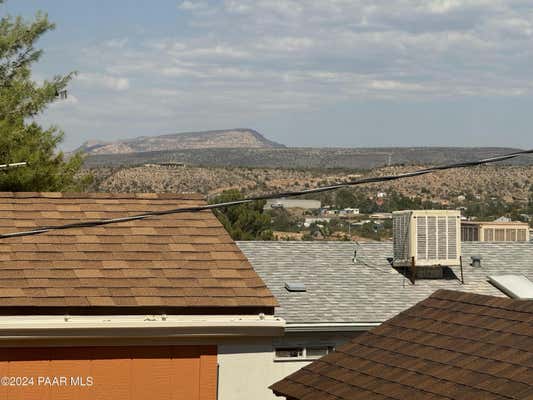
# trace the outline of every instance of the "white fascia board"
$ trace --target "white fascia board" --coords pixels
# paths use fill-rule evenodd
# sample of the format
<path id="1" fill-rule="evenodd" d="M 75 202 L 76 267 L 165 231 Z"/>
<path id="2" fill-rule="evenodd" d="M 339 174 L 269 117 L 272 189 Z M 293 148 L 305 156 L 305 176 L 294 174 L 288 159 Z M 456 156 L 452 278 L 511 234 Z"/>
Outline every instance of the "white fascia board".
<path id="1" fill-rule="evenodd" d="M 367 331 L 376 327 L 382 323 L 380 322 L 366 322 L 362 323 L 300 323 L 296 324 L 290 323 L 286 324 L 285 328 L 285 332 L 338 332 Z"/>
<path id="2" fill-rule="evenodd" d="M 252 336 L 281 336 L 284 332 L 285 322 L 281 317 L 262 315 L 204 315 L 200 316 L 192 315 L 113 315 L 101 316 L 59 315 L 0 316 L 0 337 L 103 337 L 119 335 L 129 337 L 157 336 L 161 337 Z"/>

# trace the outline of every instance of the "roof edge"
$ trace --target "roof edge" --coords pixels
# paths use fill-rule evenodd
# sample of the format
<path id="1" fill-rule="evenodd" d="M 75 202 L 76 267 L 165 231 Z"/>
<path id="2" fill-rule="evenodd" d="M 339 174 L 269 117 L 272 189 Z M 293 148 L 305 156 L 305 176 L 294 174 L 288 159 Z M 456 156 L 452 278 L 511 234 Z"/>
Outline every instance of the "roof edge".
<path id="1" fill-rule="evenodd" d="M 263 314 L 267 316 L 274 316 L 274 308 L 278 305 L 264 306 L 260 305 L 240 306 L 191 306 L 187 307 L 157 306 L 100 306 L 88 305 L 86 306 L 0 306 L 0 319 L 2 316 L 61 315 L 133 315 L 157 315 L 157 314 L 198 316 L 209 315 L 256 315 Z M 274 295 L 271 299 L 275 300 Z"/>
<path id="2" fill-rule="evenodd" d="M 159 315 L 110 315 L 88 316 L 78 315 L 70 316 L 48 315 L 8 317 L 0 317 L 0 341 L 12 339 L 37 339 L 91 337 L 130 337 L 149 336 L 170 337 L 181 336 L 185 337 L 206 336 L 282 336 L 285 322 L 282 318 L 260 314 L 252 315 L 170 315 L 163 314 Z"/>
<path id="3" fill-rule="evenodd" d="M 179 200 L 205 200 L 206 196 L 199 193 L 118 193 L 96 192 L 0 192 L 0 199 L 5 198 L 14 198 L 18 199 L 25 198 L 65 199 L 133 199 L 138 200 L 147 199 L 162 200 L 160 199 Z"/>
<path id="4" fill-rule="evenodd" d="M 285 327 L 285 332 L 348 332 L 367 331 L 381 325 L 382 322 L 363 322 L 359 323 L 287 323 Z"/>

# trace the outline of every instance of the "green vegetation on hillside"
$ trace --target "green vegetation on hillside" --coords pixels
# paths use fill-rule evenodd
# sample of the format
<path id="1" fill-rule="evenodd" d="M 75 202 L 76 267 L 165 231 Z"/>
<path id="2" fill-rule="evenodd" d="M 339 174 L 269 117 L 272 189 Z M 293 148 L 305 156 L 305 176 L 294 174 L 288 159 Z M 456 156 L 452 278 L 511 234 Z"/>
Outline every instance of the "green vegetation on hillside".
<path id="1" fill-rule="evenodd" d="M 436 203 L 422 198 L 418 196 L 412 197 L 406 196 L 394 190 L 387 193 L 386 197 L 382 199 L 383 203 L 379 202 L 374 198 L 369 196 L 368 189 L 352 189 L 347 188 L 340 189 L 333 193 L 329 193 L 325 196 L 317 196 L 325 204 L 329 204 L 333 206 L 337 209 L 350 208 L 358 208 L 362 214 L 370 214 L 380 212 L 389 212 L 407 209 L 428 209 L 440 207 Z"/>
<path id="2" fill-rule="evenodd" d="M 234 240 L 270 240 L 274 238 L 270 227 L 270 216 L 263 212 L 263 208 L 266 202 L 264 201 L 258 201 L 252 203 L 233 206 L 215 210 L 215 214 L 219 220 Z M 243 194 L 237 190 L 228 190 L 217 196 L 212 199 L 211 203 L 222 203 L 244 199 Z"/>
<path id="3" fill-rule="evenodd" d="M 323 206 L 329 206 L 334 209 L 359 208 L 361 215 L 340 218 L 336 215 L 319 215 L 318 211 L 270 209 L 264 213 L 259 205 L 256 209 L 266 225 L 260 228 L 260 232 L 272 231 L 273 236 L 285 239 L 297 240 L 303 238 L 338 240 L 361 237 L 377 240 L 386 240 L 392 236 L 387 221 L 367 221 L 372 213 L 385 213 L 406 209 L 461 209 L 465 216 L 482 220 L 492 220 L 504 216 L 521 221 L 528 221 L 533 214 L 533 167 L 505 166 L 500 165 L 441 172 L 431 175 L 382 184 L 371 184 L 301 197 L 320 200 Z M 151 165 L 132 168 L 101 168 L 90 171 L 96 176 L 92 190 L 116 192 L 198 192 L 214 198 L 225 190 L 236 189 L 234 198 L 275 192 L 283 190 L 300 190 L 364 177 L 405 173 L 414 167 L 390 167 L 368 171 L 326 170 L 303 170 L 272 168 L 204 167 L 173 167 Z M 246 236 L 247 224 L 241 219 L 234 228 L 233 236 L 237 238 L 273 237 L 269 233 L 257 234 L 257 230 Z M 332 218 L 331 223 L 322 222 L 308 228 L 304 227 L 304 219 L 310 217 Z M 348 225 L 347 219 L 353 222 Z"/>

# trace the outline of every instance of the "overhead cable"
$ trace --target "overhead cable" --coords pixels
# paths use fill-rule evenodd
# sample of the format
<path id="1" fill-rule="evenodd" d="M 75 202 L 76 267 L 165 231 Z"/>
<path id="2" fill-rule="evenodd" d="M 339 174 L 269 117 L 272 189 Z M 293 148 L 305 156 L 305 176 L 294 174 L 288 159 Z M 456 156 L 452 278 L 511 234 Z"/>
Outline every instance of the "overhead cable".
<path id="1" fill-rule="evenodd" d="M 18 162 L 16 163 L 4 164 L 0 164 L 0 169 L 6 169 L 10 168 L 26 166 L 28 164 L 25 162 Z"/>
<path id="2" fill-rule="evenodd" d="M 146 219 L 151 217 L 190 212 L 196 212 L 224 208 L 264 200 L 274 199 L 282 197 L 290 197 L 325 192 L 347 187 L 356 186 L 365 184 L 386 182 L 419 176 L 445 170 L 463 168 L 477 166 L 512 159 L 522 155 L 533 154 L 533 149 L 518 151 L 499 156 L 476 160 L 431 167 L 401 174 L 380 176 L 358 179 L 331 185 L 297 191 L 288 191 L 254 196 L 239 200 L 198 206 L 182 207 L 172 209 L 157 211 L 153 211 L 137 215 L 115 218 L 72 223 L 63 225 L 51 226 L 44 226 L 32 230 L 0 234 L 0 239 L 34 235 L 45 233 L 51 231 L 100 226 Z"/>

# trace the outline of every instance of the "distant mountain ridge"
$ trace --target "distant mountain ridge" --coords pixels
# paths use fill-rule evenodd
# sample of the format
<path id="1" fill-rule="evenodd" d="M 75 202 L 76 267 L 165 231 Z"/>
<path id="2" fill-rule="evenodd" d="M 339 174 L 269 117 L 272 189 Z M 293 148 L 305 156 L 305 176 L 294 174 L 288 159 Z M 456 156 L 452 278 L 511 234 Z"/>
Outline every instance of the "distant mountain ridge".
<path id="1" fill-rule="evenodd" d="M 478 147 L 474 148 L 458 147 L 351 148 L 303 148 L 283 147 L 281 148 L 204 148 L 130 153 L 126 154 L 93 154 L 85 159 L 85 166 L 89 168 L 105 167 L 115 167 L 174 162 L 183 163 L 192 166 L 268 168 L 323 169 L 342 168 L 351 169 L 370 169 L 389 165 L 435 165 L 487 158 L 516 151 L 514 148 L 492 147 Z M 524 156 L 502 163 L 513 165 L 533 165 L 533 157 Z"/>
<path id="2" fill-rule="evenodd" d="M 131 139 L 119 140 L 111 142 L 94 140 L 86 142 L 76 150 L 91 155 L 113 155 L 146 152 L 177 150 L 199 149 L 222 148 L 283 148 L 286 146 L 267 139 L 258 132 L 252 129 L 238 128 L 233 129 L 178 133 L 155 136 L 143 136 Z"/>

